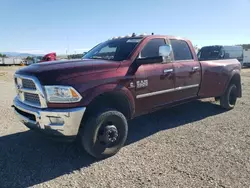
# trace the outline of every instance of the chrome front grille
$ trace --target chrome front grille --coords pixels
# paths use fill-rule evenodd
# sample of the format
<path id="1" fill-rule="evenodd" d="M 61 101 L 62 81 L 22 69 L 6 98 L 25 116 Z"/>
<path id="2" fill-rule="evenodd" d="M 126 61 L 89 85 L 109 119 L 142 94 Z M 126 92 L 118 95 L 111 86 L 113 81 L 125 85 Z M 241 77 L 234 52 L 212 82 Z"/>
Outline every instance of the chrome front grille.
<path id="1" fill-rule="evenodd" d="M 17 75 L 16 73 L 15 78 L 15 83 L 18 99 L 22 102 L 28 105 L 40 108 L 46 108 L 47 106 L 43 90 L 37 78 L 32 76 Z"/>

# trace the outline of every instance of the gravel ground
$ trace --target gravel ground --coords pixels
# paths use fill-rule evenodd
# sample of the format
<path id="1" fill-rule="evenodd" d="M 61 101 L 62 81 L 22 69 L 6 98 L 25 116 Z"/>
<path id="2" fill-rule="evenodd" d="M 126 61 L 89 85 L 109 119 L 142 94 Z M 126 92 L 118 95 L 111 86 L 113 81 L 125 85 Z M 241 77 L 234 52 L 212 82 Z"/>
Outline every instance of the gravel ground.
<path id="1" fill-rule="evenodd" d="M 18 67 L 0 67 L 0 82 L 1 86 L 0 109 L 1 124 L 0 129 L 0 187 L 73 187 L 146 187 L 250 187 L 250 131 L 249 126 L 250 118 L 249 114 L 250 108 L 250 70 L 242 69 L 243 91 L 243 98 L 239 99 L 235 109 L 227 112 L 223 111 L 213 102 L 209 99 L 204 101 L 197 101 L 167 110 L 163 110 L 129 121 L 129 136 L 126 146 L 116 155 L 103 161 L 96 161 L 73 144 L 64 144 L 51 141 L 36 133 L 25 128 L 15 117 L 11 106 L 15 92 L 12 79 L 14 71 Z"/>

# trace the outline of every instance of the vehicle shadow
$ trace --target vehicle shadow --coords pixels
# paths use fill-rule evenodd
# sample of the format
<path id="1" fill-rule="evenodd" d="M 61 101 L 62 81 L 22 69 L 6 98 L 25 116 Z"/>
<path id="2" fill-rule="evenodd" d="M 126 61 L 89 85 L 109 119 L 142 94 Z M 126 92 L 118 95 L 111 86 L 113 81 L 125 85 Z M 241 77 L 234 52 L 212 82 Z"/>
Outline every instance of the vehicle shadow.
<path id="1" fill-rule="evenodd" d="M 152 135 L 160 131 L 169 129 L 173 128 L 197 121 L 198 121 L 207 117 L 219 114 L 225 112 L 219 105 L 209 102 L 199 101 L 201 100 L 197 100 L 192 102 L 186 103 L 185 104 L 162 110 L 154 112 L 150 114 L 139 117 L 134 119 L 129 122 L 129 131 L 127 141 L 127 145 L 138 141 L 142 139 Z"/>
<path id="2" fill-rule="evenodd" d="M 79 147 L 74 143 L 69 144 L 54 142 L 33 131 L 28 131 L 0 137 L 0 187 L 30 187 L 53 179 L 63 175 L 68 174 L 86 167 L 97 161 L 83 151 L 79 150 Z M 165 130 L 184 125 L 188 123 L 198 121 L 209 116 L 212 116 L 224 112 L 214 104 L 207 102 L 194 101 L 180 106 L 169 109 L 166 109 L 139 117 L 129 122 L 129 134 L 126 146 L 158 132 L 158 131 Z"/>

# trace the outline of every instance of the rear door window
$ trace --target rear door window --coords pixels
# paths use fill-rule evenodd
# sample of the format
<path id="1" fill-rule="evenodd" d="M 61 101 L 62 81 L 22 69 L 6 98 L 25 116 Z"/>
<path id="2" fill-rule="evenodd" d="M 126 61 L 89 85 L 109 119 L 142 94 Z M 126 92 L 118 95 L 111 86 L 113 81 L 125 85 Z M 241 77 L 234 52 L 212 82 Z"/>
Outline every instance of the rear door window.
<path id="1" fill-rule="evenodd" d="M 176 61 L 187 60 L 192 60 L 193 58 L 191 51 L 189 47 L 189 46 L 186 41 L 182 40 L 170 39 L 171 44 L 174 56 L 174 60 Z"/>

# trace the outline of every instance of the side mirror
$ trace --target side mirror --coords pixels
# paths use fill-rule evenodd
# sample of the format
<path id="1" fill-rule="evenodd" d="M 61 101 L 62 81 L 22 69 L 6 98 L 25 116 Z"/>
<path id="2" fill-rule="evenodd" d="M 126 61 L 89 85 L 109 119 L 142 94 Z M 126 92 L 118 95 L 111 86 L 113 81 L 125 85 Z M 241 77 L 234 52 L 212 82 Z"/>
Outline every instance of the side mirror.
<path id="1" fill-rule="evenodd" d="M 163 60 L 162 56 L 157 56 L 153 57 L 141 58 L 139 58 L 136 60 L 136 64 L 139 66 L 145 64 L 150 64 L 159 63 L 163 62 Z"/>
<path id="2" fill-rule="evenodd" d="M 172 61 L 171 60 L 170 56 L 172 52 L 172 49 L 170 45 L 166 44 L 167 45 L 160 46 L 159 49 L 159 56 L 161 56 L 163 60 L 163 63 L 167 63 Z"/>
<path id="3" fill-rule="evenodd" d="M 158 54 L 159 54 L 158 56 L 141 58 L 137 58 L 136 60 L 136 64 L 139 66 L 143 64 L 147 64 L 162 63 L 166 63 L 171 62 L 170 53 L 171 55 L 172 50 L 171 46 L 167 44 L 166 45 L 160 46 L 159 49 Z"/>

